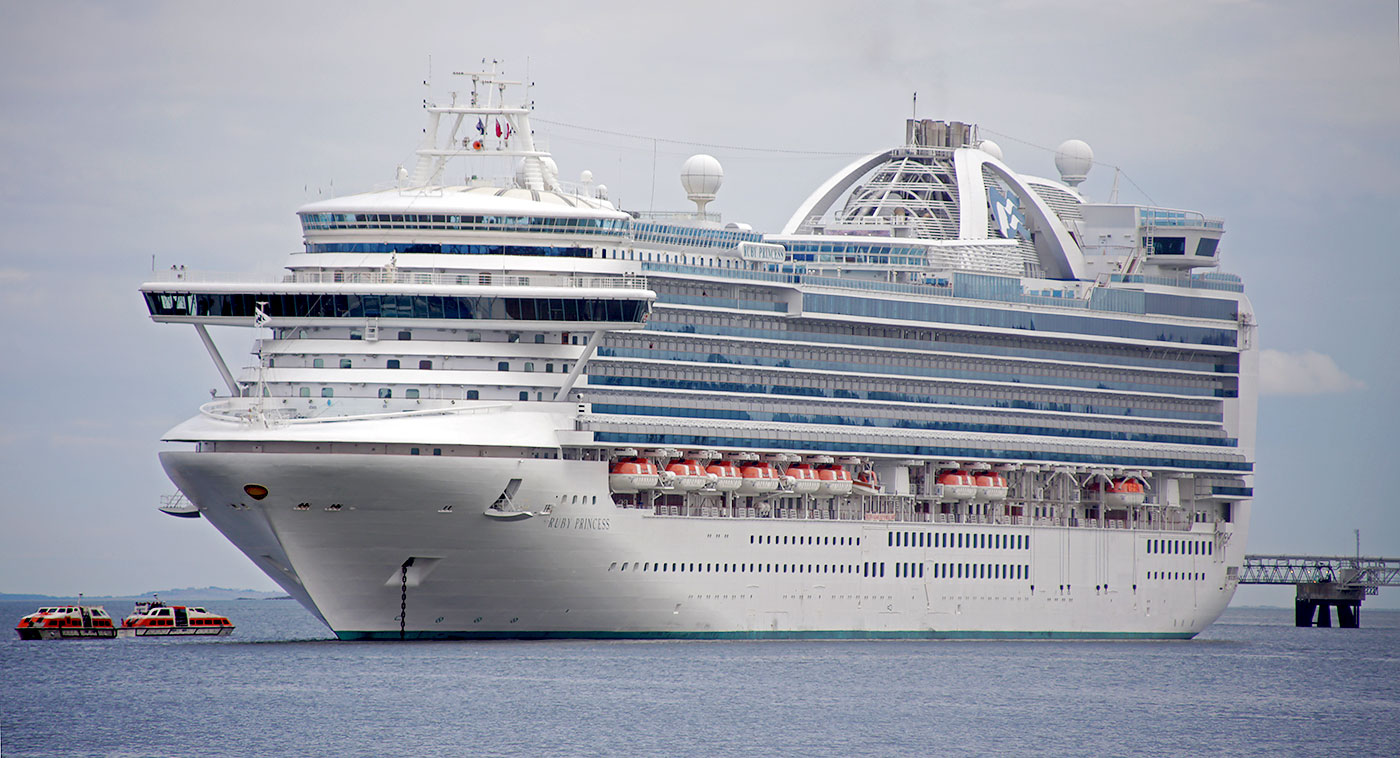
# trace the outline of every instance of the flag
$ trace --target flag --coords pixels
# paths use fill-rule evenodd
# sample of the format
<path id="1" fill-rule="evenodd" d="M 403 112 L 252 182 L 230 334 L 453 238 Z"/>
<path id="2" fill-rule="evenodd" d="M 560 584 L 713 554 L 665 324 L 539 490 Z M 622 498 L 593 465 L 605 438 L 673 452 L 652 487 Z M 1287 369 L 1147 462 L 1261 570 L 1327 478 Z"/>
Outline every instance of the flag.
<path id="1" fill-rule="evenodd" d="M 502 130 L 498 119 L 495 123 L 495 129 L 496 135 L 499 139 L 502 135 Z"/>
<path id="2" fill-rule="evenodd" d="M 479 117 L 476 127 L 477 131 L 483 136 L 485 135 L 485 127 L 483 122 Z"/>
<path id="3" fill-rule="evenodd" d="M 511 126 L 509 122 L 506 123 L 504 138 L 508 140 L 510 138 L 512 131 Z"/>

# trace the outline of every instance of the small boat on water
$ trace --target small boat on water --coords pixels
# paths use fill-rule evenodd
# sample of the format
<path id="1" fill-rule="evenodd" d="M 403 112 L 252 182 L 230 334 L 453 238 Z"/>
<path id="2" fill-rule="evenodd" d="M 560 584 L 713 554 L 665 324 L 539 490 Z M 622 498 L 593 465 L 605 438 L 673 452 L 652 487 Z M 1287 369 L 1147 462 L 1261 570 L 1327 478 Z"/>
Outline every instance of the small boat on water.
<path id="1" fill-rule="evenodd" d="M 168 604 L 157 599 L 152 601 L 138 601 L 133 612 L 124 619 L 118 633 L 124 637 L 189 636 L 229 636 L 235 629 L 229 618 L 212 613 L 201 607 Z"/>
<path id="2" fill-rule="evenodd" d="M 21 640 L 56 639 L 109 639 L 117 637 L 117 630 L 112 619 L 102 606 L 87 606 L 79 604 L 44 607 L 20 619 L 15 629 Z"/>

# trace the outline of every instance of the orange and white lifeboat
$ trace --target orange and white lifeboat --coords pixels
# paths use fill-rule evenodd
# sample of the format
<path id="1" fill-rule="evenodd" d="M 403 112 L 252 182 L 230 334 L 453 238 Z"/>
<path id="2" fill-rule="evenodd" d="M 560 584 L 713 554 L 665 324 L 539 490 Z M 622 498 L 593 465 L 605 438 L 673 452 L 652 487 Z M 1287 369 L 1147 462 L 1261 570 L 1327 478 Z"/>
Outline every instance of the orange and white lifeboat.
<path id="1" fill-rule="evenodd" d="M 745 494 L 762 494 L 777 491 L 780 482 L 779 476 L 768 462 L 749 461 L 742 464 L 740 471 L 742 479 L 738 492 Z"/>
<path id="2" fill-rule="evenodd" d="M 1105 505 L 1116 507 L 1129 507 L 1142 505 L 1145 501 L 1145 492 L 1143 486 L 1138 480 L 1131 478 L 1119 478 L 1111 481 L 1104 490 L 1104 501 Z"/>
<path id="3" fill-rule="evenodd" d="M 973 482 L 976 488 L 978 500 L 991 502 L 1006 500 L 1008 493 L 1008 486 L 1004 477 L 997 473 L 984 471 L 973 474 Z"/>
<path id="4" fill-rule="evenodd" d="M 635 493 L 642 490 L 654 489 L 660 481 L 660 475 L 654 463 L 646 459 L 638 457 L 622 458 L 612 466 L 609 476 L 609 484 L 611 491 L 618 493 Z"/>
<path id="5" fill-rule="evenodd" d="M 738 491 L 743 484 L 743 477 L 739 467 L 729 461 L 717 460 L 710 463 L 706 468 L 707 474 L 711 476 L 716 490 L 722 492 Z"/>
<path id="6" fill-rule="evenodd" d="M 672 476 L 675 488 L 686 491 L 692 491 L 702 489 L 709 481 L 705 468 L 696 460 L 692 459 L 672 460 L 665 468 L 665 472 Z"/>
<path id="7" fill-rule="evenodd" d="M 55 639 L 108 639 L 117 637 L 117 630 L 111 618 L 102 607 L 75 605 L 43 607 L 34 613 L 22 617 L 15 628 L 20 640 Z"/>
<path id="8" fill-rule="evenodd" d="M 866 469 L 858 473 L 852 481 L 852 489 L 857 494 L 870 495 L 881 494 L 883 489 L 878 480 L 877 476 L 873 470 Z"/>
<path id="9" fill-rule="evenodd" d="M 201 607 L 172 605 L 156 600 L 137 602 L 134 611 L 123 620 L 119 633 L 124 637 L 207 636 L 226 636 L 232 634 L 235 627 L 227 617 L 212 613 Z"/>
<path id="10" fill-rule="evenodd" d="M 853 488 L 853 482 L 849 472 L 840 466 L 827 464 L 821 466 L 816 470 L 820 484 L 818 494 L 831 496 L 836 495 L 845 495 L 850 494 Z"/>
<path id="11" fill-rule="evenodd" d="M 821 488 L 821 483 L 817 471 L 808 464 L 802 463 L 796 463 L 786 469 L 785 474 L 791 481 L 792 491 L 797 494 L 812 494 L 818 492 Z"/>
<path id="12" fill-rule="evenodd" d="M 971 475 L 967 472 L 956 470 L 946 471 L 938 476 L 937 483 L 941 486 L 944 500 L 973 500 L 977 495 L 977 488 Z"/>

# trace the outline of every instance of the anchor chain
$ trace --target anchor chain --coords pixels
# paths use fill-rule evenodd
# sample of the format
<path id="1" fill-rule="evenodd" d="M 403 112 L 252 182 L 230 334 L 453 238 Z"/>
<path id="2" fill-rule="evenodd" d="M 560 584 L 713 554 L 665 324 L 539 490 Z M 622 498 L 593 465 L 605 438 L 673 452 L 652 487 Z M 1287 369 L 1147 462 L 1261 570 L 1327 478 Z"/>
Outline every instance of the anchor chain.
<path id="1" fill-rule="evenodd" d="M 400 622 L 400 640 L 405 639 L 406 617 L 407 575 L 408 568 L 413 564 L 414 558 L 410 558 L 401 565 L 401 592 L 399 622 Z"/>

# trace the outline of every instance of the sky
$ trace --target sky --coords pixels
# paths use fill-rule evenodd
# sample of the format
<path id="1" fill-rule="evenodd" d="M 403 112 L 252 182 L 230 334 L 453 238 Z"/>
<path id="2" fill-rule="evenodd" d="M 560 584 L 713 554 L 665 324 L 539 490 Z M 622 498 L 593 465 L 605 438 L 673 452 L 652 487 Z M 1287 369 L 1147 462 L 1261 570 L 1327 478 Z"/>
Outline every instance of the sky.
<path id="1" fill-rule="evenodd" d="M 1400 23 L 1395 2 L 1200 0 L 1114 4 L 1088 1 L 876 2 L 665 3 L 45 2 L 0 1 L 0 318 L 0 475 L 0 593 L 125 594 L 173 586 L 276 587 L 209 526 L 158 514 L 159 497 L 174 490 L 156 461 L 162 433 L 194 412 L 221 381 L 191 328 L 151 324 L 136 288 L 154 266 L 271 274 L 301 244 L 295 208 L 316 199 L 386 186 L 410 159 L 424 124 L 423 99 L 440 100 L 485 58 L 534 83 L 536 139 L 552 151 L 566 181 L 588 168 L 628 210 L 686 210 L 678 169 L 688 155 L 706 151 L 722 161 L 726 180 L 710 210 L 774 233 L 815 186 L 856 156 L 899 144 L 917 92 L 917 116 L 976 122 L 1021 173 L 1054 177 L 1053 147 L 1069 137 L 1088 141 L 1097 161 L 1083 190 L 1105 200 L 1120 168 L 1120 200 L 1197 210 L 1226 220 L 1222 269 L 1242 275 L 1259 318 L 1263 377 L 1250 553 L 1351 554 L 1358 528 L 1364 554 L 1400 556 L 1400 507 L 1381 485 L 1398 458 L 1396 217 L 1400 198 Z M 231 328 L 215 335 L 230 363 L 246 362 L 252 334 Z M 1288 604 L 1293 588 L 1242 588 L 1235 602 Z M 1367 601 L 1367 607 L 1400 607 L 1400 588 Z"/>

